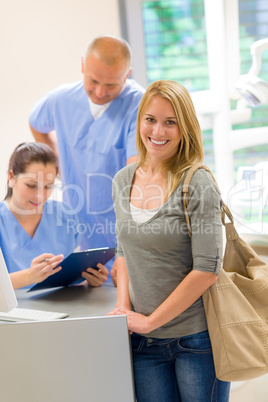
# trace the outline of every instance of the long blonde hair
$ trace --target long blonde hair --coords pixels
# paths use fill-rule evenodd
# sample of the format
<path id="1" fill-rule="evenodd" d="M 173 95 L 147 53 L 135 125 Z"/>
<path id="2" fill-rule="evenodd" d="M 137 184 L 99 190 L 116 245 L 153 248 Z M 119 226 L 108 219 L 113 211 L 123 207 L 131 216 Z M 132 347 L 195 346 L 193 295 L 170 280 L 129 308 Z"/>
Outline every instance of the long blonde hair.
<path id="1" fill-rule="evenodd" d="M 197 118 L 194 106 L 189 93 L 182 85 L 174 81 L 166 80 L 158 80 L 151 84 L 146 91 L 140 103 L 137 118 L 136 139 L 136 143 L 139 155 L 139 167 L 145 163 L 147 156 L 147 151 L 142 141 L 140 134 L 140 123 L 153 96 L 159 96 L 170 101 L 174 109 L 178 124 L 181 140 L 176 154 L 170 158 L 161 163 L 159 167 L 164 174 L 167 174 L 167 189 L 166 199 L 169 198 L 178 185 L 185 170 L 195 163 L 202 163 L 204 158 L 201 129 Z"/>

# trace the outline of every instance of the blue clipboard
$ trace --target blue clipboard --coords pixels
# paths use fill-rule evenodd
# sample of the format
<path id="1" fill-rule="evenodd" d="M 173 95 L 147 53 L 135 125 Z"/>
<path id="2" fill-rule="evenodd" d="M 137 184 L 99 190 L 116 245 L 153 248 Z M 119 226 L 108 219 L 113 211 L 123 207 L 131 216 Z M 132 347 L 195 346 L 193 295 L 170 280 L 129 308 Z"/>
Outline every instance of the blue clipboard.
<path id="1" fill-rule="evenodd" d="M 96 266 L 98 263 L 105 264 L 114 257 L 115 253 L 115 248 L 111 248 L 105 247 L 106 248 L 91 249 L 79 252 L 73 252 L 68 256 L 59 264 L 62 268 L 59 272 L 49 277 L 42 282 L 35 285 L 28 290 L 28 292 L 32 291 L 45 289 L 59 287 L 64 287 L 68 286 L 72 284 L 81 282 L 85 280 L 80 274 L 89 267 L 93 268 L 98 269 Z"/>

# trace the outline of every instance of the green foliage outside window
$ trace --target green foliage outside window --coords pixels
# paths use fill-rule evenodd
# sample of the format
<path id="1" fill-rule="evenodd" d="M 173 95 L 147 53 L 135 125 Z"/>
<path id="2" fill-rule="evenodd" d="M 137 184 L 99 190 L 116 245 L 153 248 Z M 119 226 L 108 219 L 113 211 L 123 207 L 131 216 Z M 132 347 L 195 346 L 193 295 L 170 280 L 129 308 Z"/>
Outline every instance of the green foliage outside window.
<path id="1" fill-rule="evenodd" d="M 204 7 L 203 1 L 192 0 L 188 1 L 182 0 L 161 1 L 157 2 L 151 1 L 142 3 L 142 12 L 144 32 L 148 84 L 159 79 L 168 79 L 180 82 L 183 85 L 190 91 L 194 91 L 208 89 L 209 82 L 207 52 Z"/>

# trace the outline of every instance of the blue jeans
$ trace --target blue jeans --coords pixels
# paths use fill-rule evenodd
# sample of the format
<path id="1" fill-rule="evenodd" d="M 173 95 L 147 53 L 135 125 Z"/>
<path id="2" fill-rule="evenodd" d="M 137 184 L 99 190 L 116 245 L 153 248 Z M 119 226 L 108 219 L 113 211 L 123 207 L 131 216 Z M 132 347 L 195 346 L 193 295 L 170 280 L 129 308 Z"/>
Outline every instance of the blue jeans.
<path id="1" fill-rule="evenodd" d="M 131 337 L 132 343 L 132 347 L 136 396 L 138 402 L 228 402 L 229 398 L 230 383 L 221 381 L 216 378 L 213 360 L 211 345 L 208 330 L 200 333 L 179 338 L 163 339 L 151 338 L 147 338 L 134 333 Z"/>

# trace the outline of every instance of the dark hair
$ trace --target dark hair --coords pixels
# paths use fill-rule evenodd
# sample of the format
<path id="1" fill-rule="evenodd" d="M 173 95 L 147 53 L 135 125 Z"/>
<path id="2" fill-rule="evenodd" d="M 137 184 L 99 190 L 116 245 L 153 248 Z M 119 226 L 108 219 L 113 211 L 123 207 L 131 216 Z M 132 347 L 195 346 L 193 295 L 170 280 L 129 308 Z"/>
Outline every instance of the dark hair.
<path id="1" fill-rule="evenodd" d="M 31 142 L 29 143 L 23 143 L 18 145 L 13 152 L 9 160 L 8 173 L 12 170 L 15 176 L 19 174 L 25 173 L 28 166 L 33 163 L 42 163 L 45 165 L 49 164 L 53 164 L 56 169 L 56 173 L 58 173 L 58 161 L 57 157 L 51 148 L 47 145 L 42 143 L 36 142 Z M 7 181 L 7 192 L 5 198 L 5 200 L 12 196 L 12 188 L 9 187 L 9 183 Z"/>

